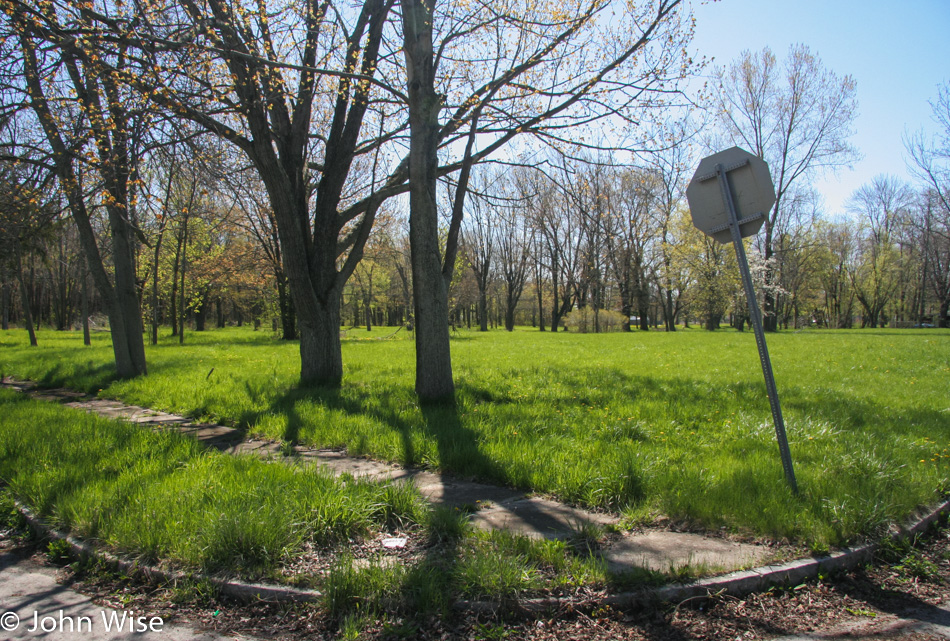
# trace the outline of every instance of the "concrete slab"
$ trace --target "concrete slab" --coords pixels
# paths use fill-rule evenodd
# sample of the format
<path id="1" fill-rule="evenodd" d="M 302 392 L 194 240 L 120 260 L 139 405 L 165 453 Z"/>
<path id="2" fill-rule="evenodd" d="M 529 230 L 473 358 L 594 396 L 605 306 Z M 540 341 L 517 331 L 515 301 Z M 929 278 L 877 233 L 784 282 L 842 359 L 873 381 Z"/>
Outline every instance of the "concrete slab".
<path id="1" fill-rule="evenodd" d="M 630 535 L 622 538 L 603 550 L 602 554 L 612 571 L 619 572 L 636 568 L 646 568 L 657 571 L 671 571 L 688 566 L 726 572 L 755 565 L 768 557 L 768 548 L 707 537 L 697 534 L 662 531 Z"/>
<path id="2" fill-rule="evenodd" d="M 348 474 L 354 477 L 368 477 L 372 479 L 386 479 L 394 470 L 399 469 L 392 465 L 368 459 L 349 457 L 343 452 L 335 450 L 313 450 L 297 447 L 295 451 L 295 459 L 305 463 L 317 464 L 331 471 L 337 475 Z"/>
<path id="3" fill-rule="evenodd" d="M 604 514 L 593 513 L 549 500 L 537 498 L 524 498 L 494 504 L 473 514 L 472 521 L 476 526 L 491 529 L 504 529 L 532 537 L 561 539 L 568 538 L 578 531 L 586 522 L 602 526 L 617 522 L 615 517 Z"/>
<path id="4" fill-rule="evenodd" d="M 283 457 L 282 451 L 280 445 L 272 442 L 251 440 L 247 441 L 241 441 L 225 450 L 229 454 L 254 454 L 264 458 Z"/>
<path id="5" fill-rule="evenodd" d="M 117 641 L 135 638 L 156 641 L 220 641 L 247 637 L 227 637 L 212 633 L 197 631 L 186 626 L 166 624 L 161 618 L 155 618 L 153 613 L 136 611 L 120 611 L 96 605 L 90 598 L 57 583 L 54 570 L 9 553 L 0 554 L 0 635 L 4 639 L 82 639 L 92 641 Z M 146 627 L 141 632 L 140 624 Z M 119 629 L 120 621 L 125 624 Z"/>
<path id="6" fill-rule="evenodd" d="M 405 476 L 413 481 L 422 494 L 433 503 L 453 507 L 468 506 L 485 508 L 495 504 L 524 499 L 524 493 L 518 490 L 485 484 L 455 479 L 445 476 L 422 471 L 406 472 Z"/>

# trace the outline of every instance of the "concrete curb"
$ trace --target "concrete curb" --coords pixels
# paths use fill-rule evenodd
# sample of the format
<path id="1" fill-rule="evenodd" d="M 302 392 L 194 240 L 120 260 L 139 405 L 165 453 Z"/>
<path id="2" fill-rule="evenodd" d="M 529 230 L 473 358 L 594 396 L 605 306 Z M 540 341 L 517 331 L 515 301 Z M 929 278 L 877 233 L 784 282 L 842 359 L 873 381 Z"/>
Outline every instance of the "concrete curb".
<path id="1" fill-rule="evenodd" d="M 853 548 L 844 549 L 821 557 L 800 559 L 777 565 L 771 565 L 700 580 L 687 584 L 650 588 L 589 599 L 563 598 L 540 598 L 505 601 L 457 601 L 453 609 L 464 611 L 493 612 L 506 609 L 533 613 L 571 608 L 580 609 L 601 606 L 632 608 L 656 604 L 705 599 L 724 594 L 742 596 L 782 585 L 797 585 L 826 573 L 840 572 L 870 561 L 879 544 L 872 543 Z M 50 539 L 66 541 L 75 554 L 99 559 L 111 567 L 154 584 L 205 581 L 215 586 L 222 595 L 245 602 L 317 602 L 322 595 L 319 591 L 225 580 L 198 573 L 190 574 L 166 570 L 121 558 L 61 531 L 55 530 L 17 500 L 16 507 L 33 530 Z M 895 533 L 896 537 L 903 539 L 922 533 L 943 514 L 950 513 L 950 499 L 931 510 L 911 524 Z"/>
<path id="2" fill-rule="evenodd" d="M 119 557 L 68 534 L 54 529 L 20 502 L 16 501 L 17 510 L 21 513 L 32 530 L 46 538 L 65 541 L 77 556 L 98 559 L 113 569 L 141 579 L 150 584 L 176 584 L 199 581 L 211 583 L 223 595 L 245 602 L 259 601 L 278 602 L 315 602 L 323 595 L 318 591 L 287 587 L 247 583 L 217 578 L 200 573 L 188 573 L 166 570 Z"/>
<path id="3" fill-rule="evenodd" d="M 797 585 L 826 573 L 840 572 L 871 561 L 879 543 L 870 543 L 858 547 L 841 550 L 824 556 L 794 560 L 778 565 L 771 565 L 699 580 L 692 583 L 626 592 L 582 601 L 566 598 L 527 599 L 511 604 L 484 601 L 459 603 L 456 607 L 481 611 L 494 611 L 506 606 L 529 612 L 549 611 L 571 607 L 578 608 L 600 606 L 624 608 L 640 607 L 658 603 L 705 599 L 724 594 L 738 597 L 767 590 L 774 586 Z M 922 533 L 940 518 L 942 514 L 950 513 L 950 499 L 918 518 L 908 526 L 895 532 L 894 536 L 903 539 Z"/>

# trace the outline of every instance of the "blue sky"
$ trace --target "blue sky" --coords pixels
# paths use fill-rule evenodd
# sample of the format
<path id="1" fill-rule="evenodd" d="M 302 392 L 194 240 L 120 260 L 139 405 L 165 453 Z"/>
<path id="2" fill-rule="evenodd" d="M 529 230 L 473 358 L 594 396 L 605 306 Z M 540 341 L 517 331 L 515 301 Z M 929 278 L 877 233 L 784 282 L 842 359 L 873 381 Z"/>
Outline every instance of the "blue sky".
<path id="1" fill-rule="evenodd" d="M 936 97 L 938 85 L 950 82 L 950 0 L 721 0 L 714 2 L 693 1 L 696 29 L 693 50 L 715 59 L 713 65 L 725 66 L 746 49 L 757 51 L 768 45 L 781 60 L 792 43 L 804 43 L 819 56 L 826 67 L 840 76 L 852 75 L 857 83 L 859 113 L 852 142 L 864 156 L 852 169 L 843 169 L 815 182 L 815 186 L 824 196 L 828 215 L 840 214 L 850 193 L 879 174 L 890 174 L 909 181 L 902 138 L 905 131 L 934 131 L 928 100 Z"/>

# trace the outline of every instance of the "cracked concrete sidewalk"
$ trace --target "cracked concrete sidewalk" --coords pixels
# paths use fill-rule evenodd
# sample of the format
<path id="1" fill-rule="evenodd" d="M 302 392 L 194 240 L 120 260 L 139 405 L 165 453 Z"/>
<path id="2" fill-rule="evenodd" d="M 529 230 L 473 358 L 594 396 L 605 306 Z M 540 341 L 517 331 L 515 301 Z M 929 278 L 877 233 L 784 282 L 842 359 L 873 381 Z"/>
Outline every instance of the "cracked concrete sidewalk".
<path id="1" fill-rule="evenodd" d="M 615 515 L 593 512 L 508 488 L 463 480 L 423 470 L 405 468 L 369 459 L 349 457 L 341 451 L 313 449 L 297 444 L 289 456 L 286 447 L 277 442 L 248 438 L 239 430 L 221 425 L 195 422 L 185 417 L 97 397 L 66 389 L 39 389 L 33 383 L 4 378 L 1 386 L 30 394 L 35 399 L 54 402 L 109 418 L 124 420 L 155 429 L 174 429 L 191 436 L 208 446 L 229 453 L 251 453 L 266 458 L 294 460 L 317 465 L 336 473 L 394 482 L 412 482 L 431 503 L 452 506 L 479 506 L 472 518 L 473 525 L 487 529 L 504 529 L 528 536 L 550 538 L 570 538 L 585 524 L 604 526 L 616 524 L 619 520 Z M 686 566 L 701 567 L 708 571 L 722 573 L 757 566 L 769 559 L 770 548 L 691 533 L 654 531 L 645 533 L 626 533 L 605 545 L 600 552 L 614 572 L 643 567 L 659 571 L 673 571 Z"/>

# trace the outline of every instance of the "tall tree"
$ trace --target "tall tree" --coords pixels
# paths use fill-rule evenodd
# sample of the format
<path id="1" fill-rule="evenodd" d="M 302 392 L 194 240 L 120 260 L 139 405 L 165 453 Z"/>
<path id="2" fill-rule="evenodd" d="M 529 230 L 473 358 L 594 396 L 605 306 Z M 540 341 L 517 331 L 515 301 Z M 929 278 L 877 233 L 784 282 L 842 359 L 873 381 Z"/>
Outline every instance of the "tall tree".
<path id="1" fill-rule="evenodd" d="M 740 145 L 769 163 L 777 198 L 763 225 L 762 249 L 767 265 L 775 251 L 775 239 L 785 220 L 788 197 L 803 178 L 848 165 L 857 158 L 857 151 L 849 142 L 857 109 L 856 84 L 851 76 L 840 77 L 824 67 L 820 59 L 803 44 L 792 45 L 781 65 L 769 47 L 757 52 L 745 51 L 732 64 L 717 71 L 720 91 L 716 92 L 713 105 L 724 144 Z M 764 299 L 765 327 L 772 332 L 777 328 L 775 296 L 767 291 Z M 765 275 L 769 285 L 776 279 L 770 269 Z"/>
<path id="2" fill-rule="evenodd" d="M 436 64 L 433 45 L 434 0 L 401 0 L 410 128 L 409 181 L 410 209 L 409 218 L 410 248 L 413 277 L 413 293 L 416 340 L 416 392 L 422 400 L 437 400 L 450 398 L 454 392 L 449 342 L 448 305 L 448 284 L 454 271 L 454 260 L 443 263 L 440 246 L 437 196 L 440 98 L 435 89 Z M 462 199 L 467 186 L 461 183 L 457 188 Z M 458 223 L 452 229 L 458 235 Z M 454 252 L 455 248 L 450 246 L 446 251 Z"/>
<path id="3" fill-rule="evenodd" d="M 337 385 L 343 373 L 338 330 L 342 287 L 359 260 L 380 202 L 409 190 L 414 287 L 416 291 L 417 391 L 422 399 L 450 396 L 453 389 L 448 339 L 446 282 L 453 274 L 463 202 L 470 168 L 522 136 L 537 136 L 551 145 L 578 143 L 606 117 L 634 126 L 650 110 L 661 109 L 691 65 L 684 48 L 692 32 L 677 0 L 584 0 L 574 5 L 539 4 L 527 1 L 454 3 L 410 2 L 402 3 L 402 39 L 393 32 L 394 0 L 371 0 L 347 4 L 324 0 L 259 1 L 193 0 L 109 5 L 102 14 L 87 11 L 82 0 L 52 0 L 104 49 L 127 48 L 136 70 L 113 66 L 103 72 L 135 88 L 175 118 L 188 118 L 243 150 L 266 186 L 299 319 L 302 381 Z M 458 173 L 446 244 L 440 243 L 433 177 Z M 55 39 L 60 32 L 46 24 L 46 38 Z M 409 128 L 408 151 L 403 133 Z"/>
<path id="4" fill-rule="evenodd" d="M 676 331 L 676 318 L 678 314 L 679 298 L 682 294 L 681 283 L 673 264 L 672 244 L 674 240 L 674 215 L 684 196 L 690 165 L 690 150 L 684 126 L 678 126 L 672 135 L 673 143 L 667 148 L 658 150 L 648 156 L 646 165 L 651 169 L 657 183 L 657 196 L 653 212 L 654 222 L 659 231 L 659 261 L 656 272 L 658 288 L 661 292 L 663 314 L 666 331 Z"/>
<path id="5" fill-rule="evenodd" d="M 53 4 L 45 4 L 37 9 L 8 0 L 1 3 L 6 28 L 10 31 L 17 50 L 5 59 L 7 77 L 19 75 L 23 83 L 14 88 L 22 95 L 23 105 L 33 110 L 61 189 L 79 233 L 79 238 L 94 284 L 107 307 L 117 374 L 123 378 L 146 374 L 146 367 L 140 302 L 136 279 L 134 209 L 136 202 L 136 165 L 144 124 L 135 100 L 116 82 L 109 69 L 124 69 L 128 63 L 123 46 L 106 55 L 94 53 L 88 40 L 74 36 L 73 25 Z M 110 232 L 112 273 L 110 277 L 92 223 L 88 183 L 95 183 L 99 202 L 108 214 Z"/>
<path id="6" fill-rule="evenodd" d="M 406 0 L 402 3 L 410 95 L 411 147 L 426 149 L 416 159 L 420 167 L 409 172 L 411 180 L 432 184 L 431 172 L 422 170 L 443 149 L 449 160 L 434 172 L 459 171 L 457 196 L 452 209 L 442 267 L 443 281 L 452 275 L 469 168 L 522 135 L 533 135 L 552 145 L 577 144 L 584 146 L 585 131 L 609 117 L 633 125 L 650 109 L 657 107 L 675 90 L 676 81 L 692 68 L 682 48 L 691 35 L 678 11 L 681 0 L 656 0 L 624 4 L 607 0 L 589 0 L 569 6 L 519 2 L 442 3 Z M 421 302 L 417 299 L 417 366 L 417 392 L 422 398 L 445 396 L 453 389 L 447 333 L 447 308 L 439 291 L 428 292 L 437 279 L 437 208 L 423 198 L 421 184 L 410 187 L 422 209 L 411 212 L 410 217 L 429 216 L 425 245 L 419 245 L 420 263 L 414 262 L 414 282 L 424 280 L 432 285 L 415 285 L 426 298 L 422 303 L 434 316 L 432 325 L 418 316 Z M 429 261 L 427 270 L 415 272 L 423 260 Z M 414 243 L 423 243 L 422 237 L 409 232 Z M 439 127 L 440 112 L 446 124 Z"/>
<path id="7" fill-rule="evenodd" d="M 938 128 L 936 134 L 929 138 L 920 132 L 904 140 L 911 159 L 909 165 L 912 173 L 926 185 L 926 193 L 917 219 L 924 262 L 924 280 L 929 284 L 938 305 L 938 323 L 940 327 L 950 327 L 950 243 L 950 83 L 939 88 L 937 98 L 931 102 L 933 119 Z"/>
<path id="8" fill-rule="evenodd" d="M 481 197 L 469 197 L 467 201 L 467 214 L 462 233 L 462 248 L 466 261 L 473 273 L 478 291 L 477 316 L 480 331 L 488 331 L 488 291 L 495 255 L 495 218 L 487 200 Z"/>
<path id="9" fill-rule="evenodd" d="M 607 257 L 616 281 L 621 301 L 621 311 L 628 320 L 636 311 L 639 329 L 645 331 L 649 329 L 649 275 L 652 270 L 649 255 L 653 239 L 661 235 L 662 231 L 656 227 L 657 219 L 654 215 L 657 208 L 661 190 L 657 175 L 651 171 L 641 168 L 633 168 L 616 177 L 615 192 L 610 210 L 604 220 L 606 231 Z"/>
<path id="10" fill-rule="evenodd" d="M 0 264 L 13 272 L 19 287 L 24 328 L 28 331 L 30 346 L 38 346 L 28 287 L 24 275 L 24 256 L 38 250 L 42 247 L 43 236 L 49 236 L 52 224 L 59 215 L 59 208 L 51 202 L 40 181 L 25 168 L 3 163 L 0 167 Z"/>
<path id="11" fill-rule="evenodd" d="M 876 327 L 884 324 L 883 311 L 898 287 L 899 279 L 899 257 L 896 245 L 898 231 L 903 221 L 907 219 L 913 200 L 913 195 L 908 185 L 890 176 L 877 176 L 869 183 L 857 189 L 849 201 L 848 208 L 858 218 L 859 232 L 859 256 L 850 275 L 855 294 L 863 309 L 862 326 Z"/>
<path id="12" fill-rule="evenodd" d="M 341 297 L 344 283 L 356 267 L 381 199 L 373 193 L 385 183 L 373 170 L 363 172 L 354 181 L 351 169 L 378 161 L 381 141 L 395 133 L 384 130 L 375 141 L 362 137 L 366 114 L 381 128 L 385 112 L 401 108 L 369 94 L 385 84 L 375 78 L 381 64 L 385 63 L 384 32 L 395 0 L 368 0 L 356 6 L 337 6 L 329 0 L 279 3 L 209 0 L 109 5 L 102 14 L 88 11 L 80 0 L 62 0 L 58 3 L 103 53 L 122 47 L 135 68 L 104 64 L 101 76 L 134 88 L 171 118 L 185 118 L 238 148 L 256 170 L 265 187 L 279 237 L 283 263 L 297 312 L 303 384 L 339 385 L 343 373 L 339 334 Z M 56 40 L 58 32 L 49 23 L 43 24 L 45 38 Z M 405 182 L 405 168 L 396 165 L 394 182 Z M 391 94 L 401 101 L 402 93 L 392 89 Z"/>
<path id="13" fill-rule="evenodd" d="M 499 270 L 504 287 L 505 303 L 504 323 L 507 331 L 513 331 L 515 322 L 515 312 L 522 295 L 529 275 L 530 243 L 531 230 L 517 207 L 507 207 L 500 211 L 498 233 L 498 260 Z"/>

